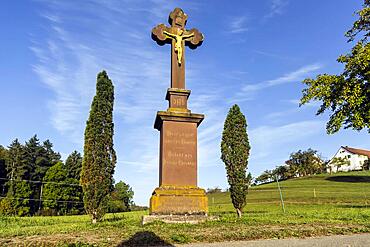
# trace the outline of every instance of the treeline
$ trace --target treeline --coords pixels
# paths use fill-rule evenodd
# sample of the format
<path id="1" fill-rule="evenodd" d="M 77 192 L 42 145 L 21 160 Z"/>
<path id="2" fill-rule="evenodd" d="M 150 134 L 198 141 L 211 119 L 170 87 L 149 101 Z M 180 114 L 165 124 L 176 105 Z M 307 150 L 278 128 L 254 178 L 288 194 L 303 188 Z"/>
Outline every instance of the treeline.
<path id="1" fill-rule="evenodd" d="M 330 174 L 334 171 L 338 171 L 340 167 L 344 166 L 348 166 L 350 162 L 347 157 L 343 158 L 339 158 L 337 157 L 331 160 L 324 160 L 321 155 L 319 155 L 317 150 L 309 149 L 304 151 L 300 150 L 291 154 L 289 160 L 286 161 L 284 165 L 277 166 L 274 170 L 265 170 L 261 175 L 254 179 L 254 185 L 262 183 L 273 182 L 277 180 L 284 180 L 297 177 L 301 177 L 313 175 L 323 173 L 329 172 Z M 369 159 L 364 162 L 362 166 L 362 170 L 370 170 L 370 161 Z"/>
<path id="2" fill-rule="evenodd" d="M 277 166 L 274 170 L 266 170 L 259 176 L 255 180 L 256 184 L 262 183 L 273 182 L 277 180 L 284 180 L 296 177 L 300 177 L 318 174 L 326 172 L 326 168 L 327 162 L 319 155 L 317 150 L 309 149 L 304 151 L 300 150 L 291 154 L 289 160 L 286 161 L 284 165 Z"/>
<path id="3" fill-rule="evenodd" d="M 20 216 L 35 215 L 56 215 L 79 214 L 85 213 L 83 201 L 83 193 L 80 184 L 80 176 L 82 165 L 82 155 L 76 151 L 72 152 L 67 158 L 65 162 L 62 162 L 60 153 L 53 150 L 53 144 L 48 140 L 41 142 L 35 135 L 22 145 L 17 138 L 6 148 L 0 145 L 0 214 L 5 215 L 16 215 Z M 132 199 L 134 194 L 130 186 L 121 181 L 114 186 L 114 191 L 110 194 L 107 212 L 113 212 L 128 211 L 133 205 Z"/>

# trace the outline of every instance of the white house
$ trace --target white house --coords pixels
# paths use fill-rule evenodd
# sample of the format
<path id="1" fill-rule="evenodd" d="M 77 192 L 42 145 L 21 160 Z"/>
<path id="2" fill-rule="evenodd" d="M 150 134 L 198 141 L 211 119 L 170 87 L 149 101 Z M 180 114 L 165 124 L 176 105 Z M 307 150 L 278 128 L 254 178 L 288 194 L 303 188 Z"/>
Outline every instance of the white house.
<path id="1" fill-rule="evenodd" d="M 341 146 L 337 152 L 328 164 L 327 171 L 328 172 L 347 171 L 362 170 L 363 165 L 366 160 L 370 159 L 370 150 L 368 150 L 353 148 L 346 146 Z M 343 158 L 348 160 L 350 165 L 346 165 L 339 167 L 339 170 L 335 164 L 330 163 L 332 162 L 334 158 Z"/>

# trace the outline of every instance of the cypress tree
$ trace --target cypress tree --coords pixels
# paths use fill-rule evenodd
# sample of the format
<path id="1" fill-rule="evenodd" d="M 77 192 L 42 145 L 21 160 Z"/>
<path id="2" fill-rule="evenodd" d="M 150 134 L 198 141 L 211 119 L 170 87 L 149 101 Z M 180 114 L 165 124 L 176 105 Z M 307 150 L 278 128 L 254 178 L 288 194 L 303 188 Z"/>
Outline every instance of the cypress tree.
<path id="1" fill-rule="evenodd" d="M 233 205 L 239 218 L 241 217 L 243 208 L 246 204 L 246 198 L 250 181 L 246 174 L 247 170 L 248 160 L 250 148 L 246 129 L 247 125 L 245 117 L 240 110 L 239 106 L 235 104 L 235 105 L 231 107 L 225 121 L 222 135 L 221 148 L 221 158 L 225 165 L 229 186 L 230 184 L 230 194 Z"/>
<path id="2" fill-rule="evenodd" d="M 92 102 L 90 112 L 85 131 L 84 153 L 83 158 L 81 176 L 80 181 L 83 189 L 85 210 L 92 218 L 92 223 L 95 223 L 101 219 L 105 212 L 109 194 L 113 189 L 113 176 L 116 159 L 116 155 L 113 146 L 113 116 L 114 88 L 112 82 L 104 70 L 97 75 L 96 94 Z"/>

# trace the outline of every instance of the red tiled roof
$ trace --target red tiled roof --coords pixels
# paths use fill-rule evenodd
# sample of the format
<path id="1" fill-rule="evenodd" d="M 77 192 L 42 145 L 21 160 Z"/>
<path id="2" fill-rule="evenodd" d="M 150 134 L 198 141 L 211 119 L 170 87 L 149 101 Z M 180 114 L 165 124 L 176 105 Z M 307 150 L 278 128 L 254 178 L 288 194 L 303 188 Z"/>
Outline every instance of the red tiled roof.
<path id="1" fill-rule="evenodd" d="M 362 155 L 366 156 L 370 158 L 370 151 L 368 150 L 359 149 L 353 148 L 347 146 L 343 146 L 341 147 L 351 153 L 355 154 Z"/>

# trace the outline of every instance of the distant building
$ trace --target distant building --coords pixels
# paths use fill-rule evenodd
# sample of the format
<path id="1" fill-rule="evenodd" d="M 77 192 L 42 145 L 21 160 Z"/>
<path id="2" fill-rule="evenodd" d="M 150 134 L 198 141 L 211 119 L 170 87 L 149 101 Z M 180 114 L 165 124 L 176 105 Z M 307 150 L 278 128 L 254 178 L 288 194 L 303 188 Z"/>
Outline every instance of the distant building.
<path id="1" fill-rule="evenodd" d="M 349 171 L 362 170 L 364 164 L 366 160 L 370 159 L 370 150 L 368 150 L 353 148 L 346 146 L 341 146 L 337 152 L 328 164 L 327 168 L 327 172 Z M 343 165 L 338 168 L 336 164 L 335 165 L 335 160 L 339 160 L 337 159 L 340 158 L 348 160 L 348 164 Z"/>

